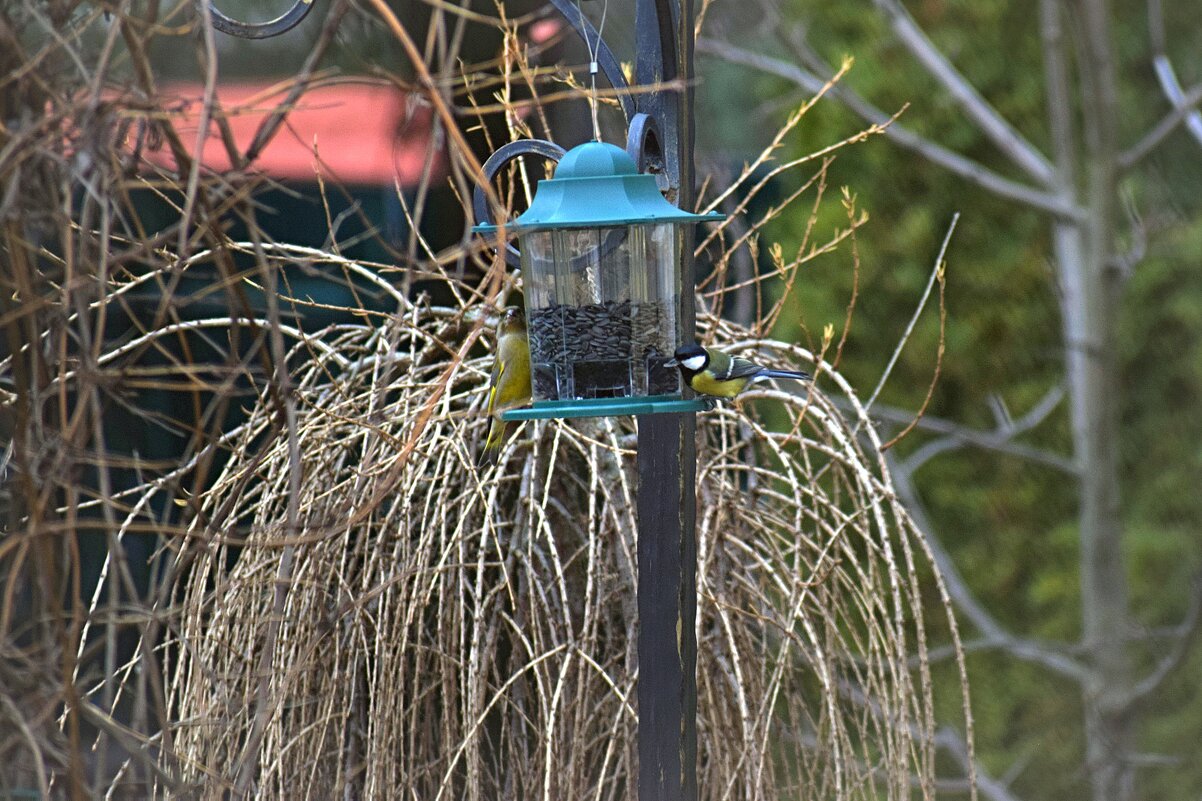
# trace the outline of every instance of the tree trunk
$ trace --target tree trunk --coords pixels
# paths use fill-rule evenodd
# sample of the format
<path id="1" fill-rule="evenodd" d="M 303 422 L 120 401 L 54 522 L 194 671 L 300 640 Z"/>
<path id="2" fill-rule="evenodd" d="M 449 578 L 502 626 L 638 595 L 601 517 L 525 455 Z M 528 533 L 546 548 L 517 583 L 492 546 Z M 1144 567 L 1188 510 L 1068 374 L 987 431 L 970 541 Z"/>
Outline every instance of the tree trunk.
<path id="1" fill-rule="evenodd" d="M 1116 351 L 1119 276 L 1114 266 L 1117 181 L 1117 92 L 1106 0 L 1080 0 L 1076 5 L 1081 31 L 1078 58 L 1080 74 L 1084 180 L 1077 200 L 1085 215 L 1078 221 L 1057 221 L 1053 233 L 1060 288 L 1075 463 L 1080 471 L 1079 533 L 1081 554 L 1082 633 L 1093 671 L 1083 687 L 1087 767 L 1094 801 L 1128 801 L 1134 793 L 1131 757 L 1135 730 L 1128 702 L 1133 684 L 1132 667 L 1126 641 L 1129 607 L 1119 492 L 1119 405 L 1121 394 Z M 1066 72 L 1058 0 L 1045 0 L 1043 18 L 1048 63 L 1050 112 L 1061 191 L 1066 195 L 1078 195 L 1073 167 L 1072 105 L 1066 92 L 1057 92 Z"/>
<path id="2" fill-rule="evenodd" d="M 1058 225 L 1055 238 L 1063 294 L 1064 332 L 1067 342 L 1067 372 L 1076 463 L 1081 471 L 1079 521 L 1083 637 L 1093 668 L 1084 690 L 1087 767 L 1091 777 L 1094 801 L 1124 801 L 1134 794 L 1129 756 L 1133 739 L 1133 722 L 1125 709 L 1133 678 L 1125 641 L 1129 609 L 1125 567 L 1122 548 L 1123 527 L 1119 515 L 1117 440 L 1117 377 L 1113 331 L 1113 305 L 1101 297 L 1109 288 L 1099 275 L 1100 264 L 1087 245 L 1086 232 L 1076 226 Z"/>

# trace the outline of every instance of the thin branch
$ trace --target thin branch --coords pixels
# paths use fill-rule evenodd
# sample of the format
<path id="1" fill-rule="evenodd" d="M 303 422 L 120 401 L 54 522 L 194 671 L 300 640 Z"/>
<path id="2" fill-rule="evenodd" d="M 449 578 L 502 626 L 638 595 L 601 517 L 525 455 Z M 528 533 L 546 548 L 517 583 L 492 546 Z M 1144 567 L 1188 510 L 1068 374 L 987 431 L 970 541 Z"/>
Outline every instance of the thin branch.
<path id="1" fill-rule="evenodd" d="M 908 435 L 917 425 L 925 414 L 931 401 L 941 373 L 946 346 L 946 321 L 947 317 L 946 300 L 946 263 L 940 259 L 936 271 L 939 290 L 938 299 L 938 318 L 939 322 L 938 341 L 934 369 L 924 398 L 914 416 L 897 435 L 879 447 L 881 452 L 887 451 Z"/>
<path id="2" fill-rule="evenodd" d="M 894 32 L 902 43 L 934 79 L 941 84 L 968 116 L 990 140 L 1018 166 L 1034 179 L 1045 185 L 1052 181 L 1055 170 L 1047 158 L 1003 118 L 1000 114 L 952 64 L 930 40 L 898 0 L 875 0 L 875 4 L 886 16 Z"/>
<path id="3" fill-rule="evenodd" d="M 1124 280 L 1129 279 L 1138 265 L 1145 258 L 1147 251 L 1147 232 L 1148 228 L 1138 210 L 1134 197 L 1130 191 L 1123 191 L 1123 205 L 1131 230 L 1131 243 L 1124 253 L 1113 255 L 1112 263 Z"/>
<path id="4" fill-rule="evenodd" d="M 1174 108 L 1166 115 L 1134 145 L 1120 154 L 1117 161 L 1121 170 L 1129 170 L 1141 161 L 1166 139 L 1183 122 L 1187 122 L 1187 127 L 1195 137 L 1202 135 L 1202 132 L 1195 132 L 1194 120 L 1202 118 L 1196 107 L 1202 102 L 1202 84 L 1195 85 L 1187 92 L 1182 92 L 1180 85 L 1174 84 L 1176 93 L 1165 92 Z"/>
<path id="5" fill-rule="evenodd" d="M 896 122 L 883 129 L 883 134 L 900 146 L 997 195 L 1070 220 L 1080 219 L 1083 215 L 1078 207 L 1047 191 L 1011 180 L 974 161 L 931 141 Z M 700 38 L 697 42 L 697 52 L 711 55 L 789 80 L 808 92 L 816 92 L 825 82 L 819 77 L 793 63 L 739 47 L 716 39 Z M 852 112 L 872 124 L 885 125 L 891 116 L 868 103 L 841 83 L 829 92 Z"/>
<path id="6" fill-rule="evenodd" d="M 982 796 L 993 801 L 1021 801 L 1011 790 L 1009 777 L 1001 780 L 993 778 L 979 763 L 975 763 L 978 789 Z M 967 771 L 970 766 L 971 760 L 963 738 L 958 732 L 945 727 L 936 734 L 936 743 L 947 752 Z"/>
<path id="7" fill-rule="evenodd" d="M 311 87 L 314 71 L 338 31 L 342 19 L 350 8 L 349 0 L 337 0 L 330 8 L 317 41 L 312 47 L 286 96 L 259 126 L 243 157 L 246 163 L 255 161 L 272 139 L 283 122 L 286 114 L 293 110 L 301 95 Z"/>
<path id="8" fill-rule="evenodd" d="M 1014 442 L 1015 437 L 1039 425 L 1059 405 L 1065 394 L 1063 385 L 1056 385 L 1018 421 L 1001 421 L 994 431 L 980 431 L 944 419 L 924 417 L 922 429 L 941 432 L 944 436 L 925 444 L 905 459 L 903 467 L 911 473 L 915 472 L 935 455 L 966 445 L 972 445 L 1018 456 L 1073 475 L 1077 475 L 1077 469 L 1070 459 L 1048 451 Z M 912 418 L 912 413 L 898 409 L 878 409 L 876 416 L 902 425 Z"/>
<path id="9" fill-rule="evenodd" d="M 949 594 L 968 619 L 983 634 L 985 639 L 1018 659 L 1042 665 L 1056 673 L 1083 684 L 1091 678 L 1091 671 L 1083 664 L 1039 641 L 1021 638 L 1007 631 L 983 606 L 965 582 L 949 553 L 945 550 L 939 537 L 935 536 L 929 516 L 914 486 L 910 475 L 891 454 L 885 454 L 890 463 L 893 481 L 898 495 L 905 504 L 918 527 L 928 534 L 927 541 L 933 559 L 944 579 Z"/>
<path id="10" fill-rule="evenodd" d="M 1153 54 L 1153 66 L 1162 90 L 1175 110 L 1188 112 L 1183 118 L 1189 133 L 1202 145 L 1202 113 L 1192 109 L 1197 105 L 1197 101 L 1190 103 L 1183 92 L 1176 71 L 1167 55 L 1167 39 L 1161 0 L 1147 0 L 1148 24 L 1149 37 Z"/>
<path id="11" fill-rule="evenodd" d="M 278 411 L 283 413 L 287 444 L 288 482 L 285 497 L 285 516 L 286 538 L 296 537 L 300 532 L 300 501 L 302 465 L 297 421 L 296 388 L 288 369 L 286 350 L 280 318 L 277 267 L 269 262 L 265 250 L 256 246 L 257 261 L 263 276 L 269 326 L 268 331 L 272 367 L 274 372 L 271 388 Z M 296 546 L 289 544 L 283 548 L 272 589 L 273 603 L 260 647 L 254 719 L 242 751 L 235 787 L 235 796 L 244 797 L 256 779 L 261 754 L 260 747 L 268 725 L 276 710 L 277 701 L 272 694 L 272 684 L 276 674 L 277 641 L 284 623 L 285 611 L 292 583 Z M 252 225 L 250 231 L 254 244 L 259 245 L 259 230 Z"/>
<path id="12" fill-rule="evenodd" d="M 1076 184 L 1074 105 L 1069 70 L 1069 55 L 1064 20 L 1065 8 L 1059 0 L 1040 0 L 1039 20 L 1046 92 L 1046 105 L 1055 173 L 1051 189 L 1069 203 L 1074 196 Z"/>
<path id="13" fill-rule="evenodd" d="M 943 276 L 944 257 L 960 215 L 957 211 L 953 216 L 942 243 L 926 286 L 917 306 L 874 390 L 864 405 L 865 411 L 870 411 L 892 372 L 921 315 L 937 281 L 942 284 Z"/>
<path id="14" fill-rule="evenodd" d="M 977 653 L 989 651 L 1004 651 L 1008 643 L 1005 639 L 996 639 L 988 637 L 980 637 L 975 639 L 963 642 L 960 649 L 965 654 Z M 931 664 L 958 656 L 956 647 L 950 644 L 930 649 L 928 657 Z M 1053 648 L 1065 654 L 1073 653 L 1080 646 L 1062 642 L 1049 642 L 1042 643 L 1047 648 Z M 909 661 L 911 666 L 917 666 L 918 662 L 917 657 L 912 657 Z"/>
<path id="15" fill-rule="evenodd" d="M 1128 707 L 1134 706 L 1157 690 L 1170 675 L 1183 664 L 1188 653 L 1202 626 L 1202 579 L 1196 579 L 1193 583 L 1193 590 L 1190 607 L 1182 623 L 1177 627 L 1178 635 L 1169 653 L 1157 664 L 1156 668 L 1133 688 L 1125 702 Z"/>
<path id="16" fill-rule="evenodd" d="M 190 245 L 189 233 L 197 198 L 205 142 L 210 134 L 210 123 L 216 100 L 216 87 L 218 76 L 218 63 L 212 18 L 212 9 L 206 1 L 199 4 L 202 39 L 201 51 L 204 55 L 204 94 L 197 125 L 197 129 L 193 152 L 195 157 L 189 163 L 184 203 L 179 225 L 177 249 L 180 258 L 187 257 Z"/>

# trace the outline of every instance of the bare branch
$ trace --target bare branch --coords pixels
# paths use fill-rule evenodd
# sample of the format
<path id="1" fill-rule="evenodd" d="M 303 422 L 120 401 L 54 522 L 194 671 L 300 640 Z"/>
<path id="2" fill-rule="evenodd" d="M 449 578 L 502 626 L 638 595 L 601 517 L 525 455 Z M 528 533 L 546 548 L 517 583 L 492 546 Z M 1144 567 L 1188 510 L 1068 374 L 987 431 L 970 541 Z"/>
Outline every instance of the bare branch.
<path id="1" fill-rule="evenodd" d="M 988 397 L 988 402 L 997 428 L 1009 429 L 1013 427 L 1014 423 L 1012 416 L 1006 403 L 1003 397 L 997 393 L 991 393 Z"/>
<path id="2" fill-rule="evenodd" d="M 993 801 L 1019 801 L 1019 797 L 1013 794 L 1009 787 L 1012 777 L 1007 777 L 1001 780 L 993 778 L 980 764 L 976 762 L 977 787 L 982 796 Z M 970 757 L 962 736 L 953 730 L 945 727 L 936 736 L 937 745 L 947 752 L 967 771 L 970 766 Z"/>
<path id="3" fill-rule="evenodd" d="M 864 405 L 866 411 L 870 411 L 888 379 L 901 353 L 909 339 L 923 311 L 937 280 L 941 280 L 945 263 L 944 258 L 961 213 L 955 212 L 946 232 L 925 289 L 917 307 L 914 312 L 875 388 Z"/>
<path id="4" fill-rule="evenodd" d="M 877 7 L 885 14 L 894 32 L 902 43 L 934 79 L 939 82 L 983 133 L 1019 167 L 1036 180 L 1045 185 L 1052 183 L 1054 170 L 1049 160 L 1000 115 L 929 39 L 898 0 L 874 0 Z"/>
<path id="5" fill-rule="evenodd" d="M 1131 230 L 1131 242 L 1125 253 L 1115 254 L 1112 258 L 1113 266 L 1117 269 L 1124 280 L 1130 278 L 1135 268 L 1145 257 L 1147 250 L 1147 226 L 1141 216 L 1131 192 L 1123 191 L 1123 204 Z"/>
<path id="6" fill-rule="evenodd" d="M 1040 0 L 1040 24 L 1046 93 L 1046 104 L 1055 172 L 1052 189 L 1060 196 L 1070 198 L 1074 196 L 1076 165 L 1074 158 L 1075 134 L 1074 106 L 1069 71 L 1069 56 L 1067 39 L 1063 17 L 1065 7 L 1057 0 Z"/>
<path id="7" fill-rule="evenodd" d="M 1172 127 L 1184 119 L 1189 133 L 1202 145 L 1202 113 L 1192 109 L 1197 105 L 1197 101 L 1190 103 L 1183 91 L 1175 70 L 1167 54 L 1167 41 L 1161 0 L 1147 0 L 1149 38 L 1153 54 L 1153 66 L 1162 90 L 1176 112 L 1187 112 Z"/>
<path id="8" fill-rule="evenodd" d="M 897 494 L 906 505 L 919 528 L 928 534 L 927 541 L 934 561 L 944 579 L 949 595 L 968 618 L 983 634 L 985 639 L 1018 659 L 1038 664 L 1079 683 L 1085 683 L 1091 676 L 1090 670 L 1083 664 L 1039 641 L 1021 638 L 1009 632 L 985 609 L 964 580 L 954 562 L 934 532 L 929 516 L 914 486 L 910 475 L 893 455 L 886 453 Z"/>
<path id="9" fill-rule="evenodd" d="M 1058 406 L 1065 394 L 1063 385 L 1055 385 L 1018 421 L 1001 421 L 993 431 L 981 431 L 940 418 L 925 417 L 919 428 L 944 434 L 944 436 L 922 446 L 906 459 L 903 465 L 911 474 L 936 455 L 966 445 L 972 445 L 1021 457 L 1076 476 L 1077 470 L 1071 459 L 1042 449 L 1014 442 L 1015 437 L 1036 427 Z M 883 408 L 876 411 L 876 416 L 902 425 L 913 416 L 903 409 Z"/>
<path id="10" fill-rule="evenodd" d="M 1129 707 L 1136 705 L 1157 690 L 1172 673 L 1183 664 L 1188 653 L 1202 626 L 1202 579 L 1194 579 L 1190 607 L 1182 623 L 1177 626 L 1177 637 L 1170 650 L 1161 660 L 1153 671 L 1133 687 L 1125 703 Z"/>
<path id="11" fill-rule="evenodd" d="M 244 157 L 246 163 L 255 161 L 279 129 L 287 113 L 293 109 L 300 97 L 310 86 L 314 71 L 337 33 L 342 19 L 350 8 L 350 4 L 345 0 L 337 0 L 329 9 L 318 40 L 313 46 L 302 67 L 297 74 L 287 95 L 259 126 L 251 143 L 247 148 Z"/>
<path id="12" fill-rule="evenodd" d="M 1175 93 L 1166 88 L 1166 93 L 1174 108 L 1133 146 L 1119 155 L 1118 162 L 1120 169 L 1129 170 L 1137 164 L 1159 145 L 1184 121 L 1191 133 L 1196 137 L 1202 134 L 1195 131 L 1194 120 L 1202 120 L 1202 114 L 1196 108 L 1202 101 L 1202 84 L 1196 85 L 1187 92 L 1182 92 L 1174 77 L 1174 82 L 1169 88 L 1175 87 Z M 1161 74 L 1159 68 L 1156 73 Z M 1162 81 L 1162 88 L 1166 85 Z"/>
<path id="13" fill-rule="evenodd" d="M 894 121 L 883 130 L 883 135 L 900 146 L 997 195 L 1070 220 L 1080 219 L 1082 212 L 1076 205 L 1039 188 L 1016 182 L 997 173 L 978 163 L 927 139 Z M 733 63 L 741 64 L 791 81 L 811 94 L 826 83 L 821 78 L 791 62 L 769 56 L 710 38 L 698 38 L 697 52 L 712 55 Z M 829 93 L 854 113 L 871 124 L 885 125 L 891 117 L 861 98 L 843 84 L 834 87 Z M 823 70 L 832 75 L 834 70 Z"/>

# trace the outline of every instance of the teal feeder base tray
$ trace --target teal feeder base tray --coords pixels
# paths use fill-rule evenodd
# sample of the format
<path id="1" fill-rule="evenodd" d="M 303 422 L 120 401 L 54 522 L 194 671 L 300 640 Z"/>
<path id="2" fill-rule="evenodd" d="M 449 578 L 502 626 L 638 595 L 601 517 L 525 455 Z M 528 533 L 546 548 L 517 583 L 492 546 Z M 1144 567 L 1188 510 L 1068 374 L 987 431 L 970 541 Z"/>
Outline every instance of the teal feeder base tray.
<path id="1" fill-rule="evenodd" d="M 559 418 L 564 419 L 653 414 L 662 413 L 684 413 L 706 411 L 714 408 L 714 401 L 707 399 L 683 399 L 678 395 L 661 395 L 657 396 L 610 398 L 557 401 L 537 401 L 529 407 L 506 410 L 500 414 L 503 421 L 518 421 Z"/>

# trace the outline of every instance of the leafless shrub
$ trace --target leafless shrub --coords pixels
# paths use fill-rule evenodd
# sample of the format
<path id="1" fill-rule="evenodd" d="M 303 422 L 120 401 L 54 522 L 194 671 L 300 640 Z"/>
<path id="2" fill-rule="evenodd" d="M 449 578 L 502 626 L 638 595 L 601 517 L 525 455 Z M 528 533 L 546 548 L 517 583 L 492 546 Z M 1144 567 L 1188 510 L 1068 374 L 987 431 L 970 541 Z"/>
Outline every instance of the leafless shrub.
<path id="1" fill-rule="evenodd" d="M 187 540 L 195 562 L 182 600 L 178 667 L 171 675 L 173 762 L 182 781 L 215 789 L 237 779 L 233 767 L 257 760 L 259 798 L 336 797 L 352 786 L 361 797 L 478 798 L 619 798 L 631 795 L 634 730 L 634 475 L 629 422 L 531 424 L 510 444 L 502 469 L 482 475 L 473 468 L 472 444 L 484 436 L 480 406 L 489 358 L 466 359 L 445 379 L 446 359 L 463 327 L 461 310 L 418 306 L 399 298 L 396 313 L 382 325 L 320 331 L 293 346 L 309 356 L 296 373 L 299 463 L 283 433 L 261 442 L 273 430 L 271 403 L 265 397 L 234 440 L 235 456 L 205 498 Z M 898 504 L 875 452 L 862 448 L 849 423 L 821 391 L 798 395 L 768 389 L 758 393 L 788 410 L 790 430 L 774 432 L 746 410 L 722 407 L 703 420 L 699 469 L 699 684 L 701 785 L 707 798 L 821 795 L 835 798 L 909 797 L 911 776 L 933 776 L 934 725 L 929 674 L 908 664 L 927 647 L 918 575 L 923 556 L 921 539 Z M 716 332 L 725 343 L 796 364 L 811 354 L 723 324 Z M 421 426 L 431 387 L 446 380 L 449 387 Z M 240 523 L 215 529 L 201 523 L 237 508 Z M 288 531 L 286 506 L 296 491 L 300 529 Z M 838 395 L 855 398 L 837 375 L 828 373 Z"/>
<path id="2" fill-rule="evenodd" d="M 395 269 L 272 242 L 257 223 L 254 193 L 263 180 L 226 136 L 232 172 L 212 175 L 193 161 L 156 86 L 146 42 L 187 18 L 152 4 L 138 17 L 125 4 L 96 10 L 26 4 L 0 12 L 0 257 L 0 433 L 0 514 L 0 791 L 76 797 L 447 798 L 632 798 L 636 704 L 633 422 L 533 423 L 508 445 L 501 470 L 481 473 L 473 467 L 488 359 L 487 310 L 512 288 L 499 263 L 463 247 L 437 253 L 416 241 L 404 276 L 442 290 L 440 303 L 394 288 Z M 871 425 L 836 369 L 840 346 L 828 331 L 816 353 L 766 337 L 786 301 L 767 303 L 761 276 L 728 272 L 734 253 L 758 252 L 758 231 L 781 207 L 740 230 L 712 231 L 699 245 L 715 267 L 698 296 L 704 337 L 784 364 L 813 363 L 819 388 L 798 395 L 768 389 L 704 416 L 699 433 L 699 782 L 703 798 L 858 797 L 934 795 L 936 735 L 926 641 L 932 629 L 959 654 L 955 627 L 921 537 L 896 499 Z M 388 28 L 418 60 L 417 85 L 452 144 L 450 183 L 464 196 L 477 169 L 454 116 L 490 104 L 486 82 L 456 76 L 454 53 L 436 36 L 423 54 L 390 22 Z M 296 321 L 313 302 L 289 289 L 288 268 L 370 286 L 388 309 L 347 308 L 347 321 L 315 331 Z M 801 265 L 850 241 L 864 220 L 847 194 L 848 226 L 820 233 L 812 215 L 793 258 L 771 246 L 775 275 L 791 286 Z M 118 413 L 183 436 L 184 454 L 167 462 L 109 447 Z M 510 26 L 501 62 L 500 104 L 513 112 L 512 84 L 536 94 L 551 82 L 572 88 L 571 76 L 530 68 Z M 128 197 L 149 188 L 175 205 L 180 220 L 161 231 L 143 230 Z M 180 283 L 203 267 L 222 314 L 188 317 Z M 815 166 L 791 198 L 818 206 L 832 148 L 777 171 Z M 335 3 L 296 84 L 298 97 L 350 5 Z M 724 295 L 753 289 L 756 313 L 751 329 L 720 320 Z M 761 190 L 750 168 L 771 160 L 771 149 L 713 201 L 741 201 Z M 173 151 L 180 171 L 152 170 L 141 156 L 154 144 Z M 152 408 L 140 392 L 155 387 L 183 399 L 184 413 Z M 201 19 L 198 55 L 213 88 L 214 34 Z M 233 215 L 250 231 L 245 241 L 231 241 L 221 222 Z M 510 134 L 548 124 L 506 112 Z M 204 114 L 222 135 L 224 115 L 209 92 Z M 80 548 L 101 552 L 97 579 Z M 950 749 L 971 776 L 971 749 Z M 120 314 L 130 327 L 114 334 L 108 323 Z M 263 306 L 248 301 L 247 290 L 263 290 Z M 923 599 L 942 602 L 932 622 Z"/>

